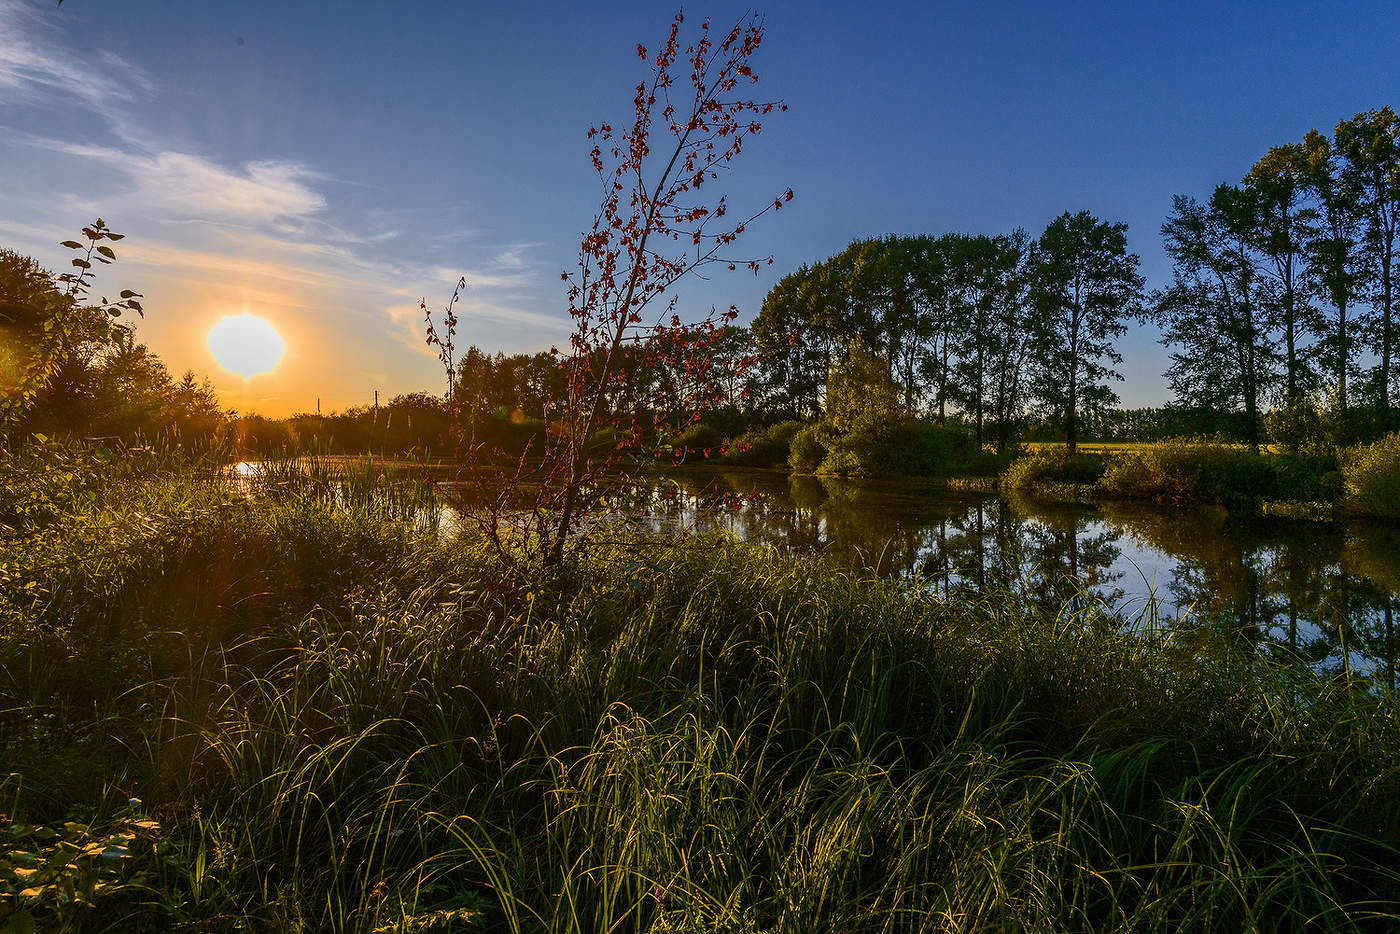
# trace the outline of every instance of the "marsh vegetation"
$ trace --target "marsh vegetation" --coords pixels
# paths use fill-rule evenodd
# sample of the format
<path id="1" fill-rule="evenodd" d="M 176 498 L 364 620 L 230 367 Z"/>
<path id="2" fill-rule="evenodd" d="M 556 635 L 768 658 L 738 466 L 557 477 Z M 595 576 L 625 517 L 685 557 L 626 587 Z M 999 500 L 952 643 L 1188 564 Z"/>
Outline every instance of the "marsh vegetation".
<path id="1" fill-rule="evenodd" d="M 418 520 L 429 494 L 367 473 L 337 485 L 284 467 L 232 483 L 222 465 L 179 456 L 45 449 L 6 459 L 0 677 L 7 770 L 4 858 L 31 893 L 23 903 L 44 926 L 209 930 L 980 930 L 995 926 L 1052 930 L 1389 929 L 1400 911 L 1397 732 L 1388 684 L 1346 668 L 1319 672 L 1273 651 L 1241 651 L 1236 634 L 1213 626 L 1128 633 L 1100 599 L 1022 589 L 1011 580 L 940 589 L 830 554 L 801 556 L 718 532 L 670 540 L 616 533 L 550 567 L 509 568 L 476 536 Z M 834 501 L 822 517 L 829 530 L 841 525 Z"/>

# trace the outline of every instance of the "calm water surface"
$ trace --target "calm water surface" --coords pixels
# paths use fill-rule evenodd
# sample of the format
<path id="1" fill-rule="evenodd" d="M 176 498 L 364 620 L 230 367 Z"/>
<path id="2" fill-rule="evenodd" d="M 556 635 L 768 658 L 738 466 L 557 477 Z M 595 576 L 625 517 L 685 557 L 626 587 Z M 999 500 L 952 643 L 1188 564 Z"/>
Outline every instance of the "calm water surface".
<path id="1" fill-rule="evenodd" d="M 1366 522 L 1324 522 L 1233 516 L 1215 507 L 1168 508 L 1136 503 L 1066 504 L 949 490 L 929 484 L 838 481 L 763 471 L 697 469 L 673 472 L 650 483 L 632 517 L 653 527 L 723 528 L 743 539 L 770 543 L 796 553 L 821 551 L 886 575 L 917 576 L 938 593 L 1000 585 L 1042 600 L 1063 602 L 1085 591 L 1121 617 L 1127 628 L 1157 622 L 1224 630 L 1245 649 L 1293 657 L 1322 674 L 1353 670 L 1395 687 L 1396 616 L 1400 614 L 1400 526 Z"/>
<path id="2" fill-rule="evenodd" d="M 1124 628 L 1166 624 L 1178 630 L 1205 627 L 1225 634 L 1244 651 L 1293 659 L 1321 674 L 1358 673 L 1395 688 L 1396 618 L 1400 613 L 1400 525 L 1362 521 L 1328 522 L 1233 516 L 1218 507 L 1173 508 L 1134 503 L 1069 504 L 946 489 L 940 484 L 842 481 L 770 471 L 698 468 L 672 471 L 617 493 L 621 519 L 650 530 L 724 529 L 741 539 L 767 543 L 796 554 L 819 552 L 883 575 L 914 578 L 938 594 L 1008 587 L 1052 608 L 1091 600 L 1115 614 Z M 232 469 L 235 478 L 255 475 L 259 465 L 241 464 Z M 420 509 L 422 500 L 408 497 L 406 515 Z M 437 514 L 452 526 L 457 511 Z"/>

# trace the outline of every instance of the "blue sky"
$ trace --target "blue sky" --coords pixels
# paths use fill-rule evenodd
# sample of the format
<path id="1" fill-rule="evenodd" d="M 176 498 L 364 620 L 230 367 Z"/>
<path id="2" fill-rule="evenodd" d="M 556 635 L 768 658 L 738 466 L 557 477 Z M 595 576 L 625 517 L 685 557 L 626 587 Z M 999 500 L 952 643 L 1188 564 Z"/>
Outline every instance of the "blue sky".
<path id="1" fill-rule="evenodd" d="M 655 3 L 159 3 L 140 0 L 0 0 L 0 243 L 56 265 L 67 260 L 55 245 L 97 214 L 127 236 L 119 265 L 102 271 L 105 289 L 136 288 L 148 296 L 141 336 L 176 368 L 210 374 L 229 406 L 275 414 L 368 401 L 374 394 L 439 388 L 440 376 L 421 339 L 416 299 L 445 300 L 458 273 L 470 279 L 464 341 L 507 351 L 544 349 L 568 333 L 559 272 L 570 265 L 597 202 L 584 134 L 591 122 L 625 119 L 639 68 L 634 46 L 663 39 L 673 8 Z M 682 289 L 683 305 L 695 312 L 736 303 L 747 318 L 782 273 L 837 251 L 853 238 L 889 233 L 1002 232 L 1020 224 L 1034 234 L 1065 209 L 1125 221 L 1151 286 L 1169 276 L 1157 233 L 1174 193 L 1206 194 L 1218 181 L 1238 179 L 1264 150 L 1362 110 L 1399 102 L 1395 50 L 1400 7 L 1387 3 L 1130 3 L 778 3 L 763 6 L 770 32 L 758 63 L 763 94 L 786 99 L 790 112 L 770 121 L 729 182 L 732 203 L 760 202 L 791 185 L 798 199 L 750 231 L 743 253 L 776 258 L 761 274 L 720 274 Z M 246 310 L 268 318 L 287 339 L 288 357 L 276 372 L 245 380 L 220 371 L 204 340 L 219 318 Z M 1125 404 L 1165 402 L 1166 355 L 1146 328 L 1124 340 Z M 732 21 L 744 6 L 689 5 L 687 15 Z"/>

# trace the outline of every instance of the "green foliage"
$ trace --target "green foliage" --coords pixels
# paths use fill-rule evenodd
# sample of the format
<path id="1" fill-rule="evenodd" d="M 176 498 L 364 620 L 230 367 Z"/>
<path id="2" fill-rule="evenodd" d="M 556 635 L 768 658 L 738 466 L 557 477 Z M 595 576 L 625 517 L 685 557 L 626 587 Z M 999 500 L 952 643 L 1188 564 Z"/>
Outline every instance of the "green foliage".
<path id="1" fill-rule="evenodd" d="M 764 427 L 758 427 L 750 429 L 731 442 L 724 456 L 724 462 L 741 466 L 772 468 L 788 464 L 791 453 L 791 446 L 795 436 L 805 427 L 801 421 L 787 420 Z"/>
<path id="2" fill-rule="evenodd" d="M 854 418 L 845 431 L 826 421 L 805 426 L 795 434 L 791 442 L 789 464 L 795 471 L 837 477 L 946 476 L 965 469 L 973 449 L 966 432 L 912 417 L 871 412 Z"/>
<path id="3" fill-rule="evenodd" d="M 851 428 L 859 421 L 871 417 L 897 417 L 904 411 L 899 387 L 892 377 L 889 362 L 858 339 L 848 342 L 845 359 L 830 369 L 827 381 L 826 406 L 827 419 L 841 432 Z"/>
<path id="4" fill-rule="evenodd" d="M 18 823 L 0 814 L 0 931 L 7 932 L 69 925 L 89 912 L 131 916 L 143 914 L 143 897 L 157 876 L 182 859 L 158 823 L 144 812 L 141 801 L 133 798 L 110 815 L 96 814 L 84 821 L 70 819 L 51 825 Z"/>
<path id="5" fill-rule="evenodd" d="M 1114 456 L 1100 481 L 1101 488 L 1110 495 L 1128 498 L 1143 498 L 1163 502 L 1206 502 L 1244 509 L 1257 508 L 1260 502 L 1278 498 L 1277 476 L 1267 457 L 1242 448 L 1205 441 L 1184 439 L 1164 442 Z"/>
<path id="6" fill-rule="evenodd" d="M 1024 453 L 1018 446 L 999 453 L 986 447 L 978 448 L 968 445 L 972 449 L 967 452 L 964 462 L 959 472 L 969 477 L 991 479 L 999 476 Z"/>
<path id="7" fill-rule="evenodd" d="M 965 464 L 971 445 L 966 433 L 950 427 L 942 427 L 925 420 L 896 415 L 871 412 L 855 418 L 845 431 L 833 431 L 825 456 L 816 471 L 820 475 L 847 477 L 925 476 L 931 477 L 946 476 L 958 471 Z"/>
<path id="8" fill-rule="evenodd" d="M 1102 455 L 1081 453 L 1072 453 L 1065 447 L 1049 446 L 1037 449 L 1014 460 L 1002 474 L 1000 480 L 1001 486 L 1011 490 L 1031 492 L 1046 484 L 1069 484 L 1078 486 L 1096 484 L 1104 474 L 1106 465 Z"/>
<path id="9" fill-rule="evenodd" d="M 35 403 L 65 366 L 82 357 L 80 346 L 83 342 L 111 340 L 118 335 L 129 335 L 129 326 L 114 321 L 130 310 L 144 317 L 140 293 L 122 289 L 118 300 L 87 301 L 94 277 L 93 262 L 104 265 L 116 261 L 115 251 L 101 241 L 119 241 L 125 236 L 111 231 L 100 217 L 81 231 L 86 243 L 70 240 L 59 244 L 80 254 L 70 261 L 75 270 L 55 276 L 29 258 L 7 250 L 0 250 L 0 433 L 23 436 L 22 423 Z"/>
<path id="10" fill-rule="evenodd" d="M 1400 518 L 1400 432 L 1396 432 L 1370 444 L 1356 446 L 1344 452 L 1341 459 L 1341 468 L 1346 492 L 1356 510 L 1367 514 L 1390 518 Z"/>
<path id="11" fill-rule="evenodd" d="M 718 453 L 720 448 L 724 445 L 724 438 L 716 428 L 704 422 L 697 422 L 685 428 L 674 445 L 683 452 L 692 453 L 707 457 L 712 453 Z"/>
<path id="12" fill-rule="evenodd" d="M 0 540 L 0 565 L 43 597 L 6 585 L 0 631 L 1 756 L 25 781 L 10 813 L 15 826 L 54 828 L 118 788 L 138 793 L 160 824 L 134 901 L 108 903 L 74 921 L 102 928 L 390 931 L 803 930 L 1245 930 L 1389 930 L 1399 918 L 1400 734 L 1389 697 L 1258 658 L 1243 662 L 1209 634 L 1128 636 L 1089 599 L 1047 609 L 1008 592 L 939 599 L 914 586 L 719 538 L 602 543 L 552 569 L 505 566 L 476 538 L 432 535 L 394 518 L 385 484 L 326 490 L 327 477 L 284 463 L 237 489 L 195 464 L 91 460 L 54 516 L 34 508 L 24 544 Z M 80 845 L 131 832 L 120 815 L 92 819 Z"/>
<path id="13" fill-rule="evenodd" d="M 825 459 L 836 433 L 833 427 L 825 421 L 807 424 L 795 433 L 790 442 L 789 464 L 793 470 L 805 473 L 815 473 Z"/>
<path id="14" fill-rule="evenodd" d="M 1331 424 L 1328 413 L 1314 399 L 1305 397 L 1268 412 L 1264 419 L 1266 438 L 1287 452 L 1320 455 L 1334 452 L 1337 446 L 1335 425 Z"/>

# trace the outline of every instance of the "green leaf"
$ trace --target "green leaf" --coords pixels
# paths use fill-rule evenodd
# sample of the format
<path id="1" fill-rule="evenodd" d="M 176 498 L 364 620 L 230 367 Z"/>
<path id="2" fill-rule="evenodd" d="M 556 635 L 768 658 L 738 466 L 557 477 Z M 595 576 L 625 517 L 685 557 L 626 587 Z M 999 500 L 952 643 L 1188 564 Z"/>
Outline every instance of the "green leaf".
<path id="1" fill-rule="evenodd" d="M 86 269 L 91 267 L 91 263 L 82 259 L 72 259 L 72 265 Z"/>
<path id="2" fill-rule="evenodd" d="M 83 247 L 81 243 L 70 240 L 60 242 L 60 245 L 72 249 L 82 249 Z"/>
<path id="3" fill-rule="evenodd" d="M 111 259 L 115 259 L 115 252 L 109 247 L 100 245 L 95 248 L 98 253 Z"/>
<path id="4" fill-rule="evenodd" d="M 107 309 L 109 314 L 113 317 L 119 317 L 123 313 L 119 307 L 112 307 Z"/>
<path id="5" fill-rule="evenodd" d="M 134 297 L 139 297 L 140 294 L 128 289 L 125 289 L 120 292 L 120 299 L 128 299 Z"/>
<path id="6" fill-rule="evenodd" d="M 143 308 L 141 304 L 134 300 L 130 300 L 126 303 L 129 308 L 143 314 Z"/>
<path id="7" fill-rule="evenodd" d="M 126 235 L 108 232 L 104 235 L 110 240 L 115 241 L 123 239 Z"/>

